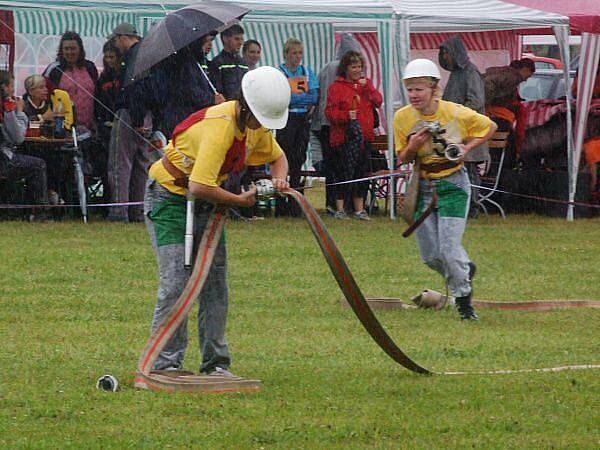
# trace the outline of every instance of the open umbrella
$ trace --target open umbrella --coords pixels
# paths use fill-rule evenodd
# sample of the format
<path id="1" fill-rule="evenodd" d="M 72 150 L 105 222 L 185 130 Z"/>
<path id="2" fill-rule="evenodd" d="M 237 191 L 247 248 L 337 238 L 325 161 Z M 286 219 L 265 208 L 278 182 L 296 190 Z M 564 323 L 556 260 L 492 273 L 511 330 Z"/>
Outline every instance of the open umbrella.
<path id="1" fill-rule="evenodd" d="M 152 27 L 142 41 L 127 78 L 128 83 L 144 76 L 150 68 L 196 40 L 214 30 L 219 32 L 229 27 L 243 17 L 250 10 L 233 4 L 214 1 L 206 1 L 201 3 L 188 6 L 166 15 L 164 19 Z"/>

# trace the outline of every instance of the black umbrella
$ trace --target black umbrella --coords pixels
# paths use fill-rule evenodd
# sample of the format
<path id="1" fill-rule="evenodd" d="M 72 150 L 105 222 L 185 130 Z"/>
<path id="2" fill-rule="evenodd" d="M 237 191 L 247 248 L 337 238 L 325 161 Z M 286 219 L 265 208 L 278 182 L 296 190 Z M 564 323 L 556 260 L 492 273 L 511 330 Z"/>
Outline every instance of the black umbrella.
<path id="1" fill-rule="evenodd" d="M 128 82 L 141 78 L 150 68 L 201 37 L 208 34 L 212 31 L 220 32 L 235 23 L 245 15 L 250 10 L 230 3 L 207 1 L 197 4 L 191 5 L 168 14 L 165 18 L 151 28 L 139 45 L 139 49 L 132 65 L 128 70 Z"/>

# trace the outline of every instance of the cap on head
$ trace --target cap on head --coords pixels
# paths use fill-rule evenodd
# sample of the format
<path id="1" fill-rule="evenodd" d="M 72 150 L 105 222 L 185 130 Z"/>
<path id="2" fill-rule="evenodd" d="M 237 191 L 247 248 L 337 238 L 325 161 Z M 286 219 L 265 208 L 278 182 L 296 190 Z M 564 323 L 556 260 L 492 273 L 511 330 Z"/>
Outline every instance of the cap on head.
<path id="1" fill-rule="evenodd" d="M 291 96 L 291 89 L 288 81 L 281 71 L 273 67 L 267 66 L 263 66 L 251 71 L 247 72 L 242 79 L 242 93 L 252 113 L 262 126 L 269 129 L 279 129 L 284 128 L 287 123 Z"/>
<path id="2" fill-rule="evenodd" d="M 133 25 L 127 22 L 123 22 L 114 28 L 112 34 L 108 36 L 108 39 L 112 39 L 117 36 L 123 35 L 130 36 L 140 37 L 137 31 Z"/>
<path id="3" fill-rule="evenodd" d="M 441 75 L 439 69 L 435 63 L 430 60 L 426 59 L 416 59 L 411 61 L 406 65 L 403 76 L 402 80 L 407 80 L 413 78 L 427 77 L 434 78 L 440 81 Z"/>

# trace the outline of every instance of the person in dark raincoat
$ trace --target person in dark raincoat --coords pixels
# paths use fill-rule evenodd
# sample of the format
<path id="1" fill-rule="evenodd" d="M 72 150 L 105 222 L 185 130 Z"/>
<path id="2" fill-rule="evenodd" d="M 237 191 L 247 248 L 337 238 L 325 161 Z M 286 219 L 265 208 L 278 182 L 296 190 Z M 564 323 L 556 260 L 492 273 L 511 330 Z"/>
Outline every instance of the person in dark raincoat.
<path id="1" fill-rule="evenodd" d="M 460 37 L 456 35 L 440 44 L 439 57 L 439 63 L 442 68 L 451 72 L 450 76 L 441 99 L 463 105 L 481 114 L 485 113 L 485 90 L 483 78 L 477 68 L 470 60 L 466 49 Z M 486 143 L 471 151 L 465 158 L 465 166 L 472 184 L 479 185 L 480 181 L 477 165 L 489 159 L 489 149 Z M 476 216 L 476 202 L 478 198 L 478 189 L 473 188 L 471 199 L 470 217 Z"/>
<path id="2" fill-rule="evenodd" d="M 202 65 L 206 65 L 206 56 L 202 48 L 205 36 L 190 44 L 160 63 L 150 79 L 151 88 L 145 97 L 154 96 L 152 110 L 156 111 L 153 115 L 156 119 L 155 128 L 159 129 L 170 140 L 174 128 L 191 114 L 201 109 L 220 103 L 226 100 L 221 94 L 215 93 L 209 84 L 206 73 L 202 73 Z"/>
<path id="3" fill-rule="evenodd" d="M 151 115 L 147 110 L 143 92 L 144 80 L 126 84 L 127 78 L 139 48 L 140 37 L 133 25 L 126 23 L 122 23 L 115 28 L 108 40 L 112 40 L 122 55 L 118 71 L 119 75 L 117 96 L 115 104 L 115 119 L 112 129 L 108 160 L 108 180 L 111 202 L 115 203 L 143 201 L 148 168 L 151 162 L 146 139 L 144 135 L 149 133 L 152 127 Z M 143 209 L 139 206 L 111 206 L 109 211 L 107 219 L 111 221 L 126 222 L 132 221 L 137 222 L 143 221 Z"/>

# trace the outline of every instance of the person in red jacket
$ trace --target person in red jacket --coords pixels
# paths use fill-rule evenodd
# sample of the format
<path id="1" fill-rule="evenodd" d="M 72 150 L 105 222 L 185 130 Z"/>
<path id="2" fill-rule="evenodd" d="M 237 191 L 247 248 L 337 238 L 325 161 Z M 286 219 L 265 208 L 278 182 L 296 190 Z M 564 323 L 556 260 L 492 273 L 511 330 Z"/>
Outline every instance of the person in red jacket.
<path id="1" fill-rule="evenodd" d="M 340 61 L 337 72 L 338 77 L 328 90 L 325 113 L 331 124 L 330 129 L 330 143 L 332 151 L 334 183 L 363 177 L 368 171 L 370 152 L 370 144 L 374 139 L 374 109 L 382 104 L 382 96 L 375 88 L 370 80 L 363 76 L 365 61 L 361 54 L 355 51 L 347 51 Z M 360 220 L 369 220 L 369 216 L 364 209 L 364 199 L 368 185 L 366 182 L 346 184 L 336 186 L 336 213 L 334 217 L 338 219 L 347 219 L 344 209 L 344 197 L 351 194 L 354 206 L 354 217 Z"/>

